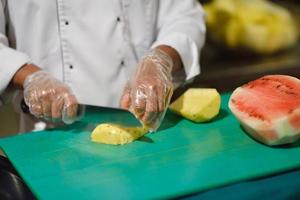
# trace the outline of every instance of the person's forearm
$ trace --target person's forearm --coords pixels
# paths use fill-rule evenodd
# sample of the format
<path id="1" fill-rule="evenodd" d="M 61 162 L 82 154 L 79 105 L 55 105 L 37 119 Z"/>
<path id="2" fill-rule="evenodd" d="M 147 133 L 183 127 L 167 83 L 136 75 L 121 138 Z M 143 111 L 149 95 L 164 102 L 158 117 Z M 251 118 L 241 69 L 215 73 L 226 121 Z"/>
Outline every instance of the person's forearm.
<path id="1" fill-rule="evenodd" d="M 25 80 L 27 76 L 37 71 L 41 70 L 40 68 L 33 64 L 25 64 L 16 72 L 11 81 L 11 86 L 16 88 L 23 89 L 23 85 Z"/>
<path id="2" fill-rule="evenodd" d="M 174 74 L 180 70 L 183 66 L 183 64 L 180 56 L 178 52 L 173 48 L 169 46 L 165 45 L 159 45 L 161 46 L 156 47 L 160 50 L 169 55 L 172 59 L 173 63 L 172 74 Z"/>

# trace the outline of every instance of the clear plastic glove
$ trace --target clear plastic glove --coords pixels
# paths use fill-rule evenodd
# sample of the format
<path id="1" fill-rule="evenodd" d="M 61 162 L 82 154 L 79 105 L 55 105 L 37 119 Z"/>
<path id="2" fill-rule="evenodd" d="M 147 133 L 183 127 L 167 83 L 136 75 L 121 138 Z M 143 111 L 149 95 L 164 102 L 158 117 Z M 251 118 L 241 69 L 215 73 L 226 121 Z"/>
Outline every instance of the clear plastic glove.
<path id="1" fill-rule="evenodd" d="M 49 121 L 56 122 L 62 121 L 67 124 L 73 123 L 77 117 L 78 103 L 74 95 L 71 90 L 67 85 L 60 81 L 52 77 L 51 75 L 44 71 L 38 71 L 25 78 L 24 84 L 24 98 L 25 102 L 28 106 L 31 114 L 39 118 L 45 119 Z"/>
<path id="2" fill-rule="evenodd" d="M 128 109 L 139 119 L 143 122 L 143 124 L 149 127 L 151 132 L 157 130 L 161 123 L 165 114 L 170 101 L 171 97 L 173 93 L 172 76 L 171 72 L 173 67 L 173 62 L 170 56 L 158 49 L 154 49 L 143 58 L 138 65 L 136 70 L 133 76 L 128 83 L 123 93 L 121 100 L 121 107 Z"/>

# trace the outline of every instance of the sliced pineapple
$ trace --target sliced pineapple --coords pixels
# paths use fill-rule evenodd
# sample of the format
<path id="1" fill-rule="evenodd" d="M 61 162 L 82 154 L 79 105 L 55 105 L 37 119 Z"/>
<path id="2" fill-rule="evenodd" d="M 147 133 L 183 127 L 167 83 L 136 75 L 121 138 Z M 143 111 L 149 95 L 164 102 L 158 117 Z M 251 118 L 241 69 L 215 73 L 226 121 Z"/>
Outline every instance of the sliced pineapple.
<path id="1" fill-rule="evenodd" d="M 95 142 L 108 144 L 117 145 L 121 145 L 129 143 L 141 137 L 147 133 L 149 128 L 145 127 L 127 127 L 115 124 L 108 123 L 104 123 L 99 125 L 93 130 L 93 131 L 91 135 L 91 140 Z"/>
<path id="2" fill-rule="evenodd" d="M 215 117 L 219 112 L 221 103 L 221 99 L 220 95 L 217 91 L 216 89 L 204 88 L 193 88 L 189 89 L 169 106 L 170 110 L 182 116 L 195 122 L 203 122 L 208 121 Z"/>

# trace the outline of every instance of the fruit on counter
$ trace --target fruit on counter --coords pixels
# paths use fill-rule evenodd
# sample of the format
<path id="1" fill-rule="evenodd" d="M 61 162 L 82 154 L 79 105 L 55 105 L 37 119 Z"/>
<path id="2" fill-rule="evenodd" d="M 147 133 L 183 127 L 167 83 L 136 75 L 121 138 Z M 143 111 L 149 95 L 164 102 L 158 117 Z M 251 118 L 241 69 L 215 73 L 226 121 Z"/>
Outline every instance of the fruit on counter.
<path id="1" fill-rule="evenodd" d="M 220 95 L 217 91 L 216 89 L 208 88 L 190 88 L 182 95 L 172 103 L 169 107 L 170 110 L 186 118 L 195 122 L 203 122 L 208 121 L 215 117 L 219 112 L 221 103 L 221 99 Z"/>
<path id="2" fill-rule="evenodd" d="M 93 131 L 91 135 L 91 140 L 95 142 L 108 144 L 117 145 L 121 145 L 129 143 L 141 137 L 147 133 L 149 128 L 145 127 L 127 127 L 115 124 L 108 123 L 104 123 L 99 125 L 93 130 Z"/>
<path id="3" fill-rule="evenodd" d="M 207 20 L 208 33 L 212 40 L 216 42 L 224 45 L 232 49 L 244 49 L 258 53 L 272 53 L 292 46 L 297 43 L 298 36 L 296 24 L 288 10 L 270 1 L 262 0 L 214 0 L 210 3 L 209 3 L 204 6 L 207 16 Z"/>
<path id="4" fill-rule="evenodd" d="M 281 75 L 268 75 L 248 83 L 236 89 L 231 96 L 229 102 L 229 107 L 246 131 L 253 137 L 259 141 L 268 145 L 277 145 L 295 142 L 300 136 L 300 80 L 291 76 Z"/>

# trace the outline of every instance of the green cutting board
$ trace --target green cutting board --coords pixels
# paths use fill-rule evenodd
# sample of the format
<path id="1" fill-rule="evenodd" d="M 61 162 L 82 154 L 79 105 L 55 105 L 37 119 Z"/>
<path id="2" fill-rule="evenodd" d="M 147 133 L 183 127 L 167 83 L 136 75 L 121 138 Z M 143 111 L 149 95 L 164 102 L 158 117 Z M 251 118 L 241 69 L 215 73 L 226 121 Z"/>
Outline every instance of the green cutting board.
<path id="1" fill-rule="evenodd" d="M 290 146 L 273 148 L 260 144 L 248 136 L 241 128 L 238 122 L 230 113 L 227 107 L 229 95 L 222 95 L 222 108 L 218 117 L 211 122 L 197 124 L 179 117 L 171 113 L 167 113 L 166 117 L 159 131 L 153 134 L 148 134 L 143 138 L 130 144 L 121 146 L 112 146 L 90 142 L 90 124 L 101 122 L 112 121 L 116 122 L 126 120 L 127 116 L 108 109 L 88 110 L 87 115 L 82 121 L 70 126 L 44 131 L 20 135 L 0 140 L 0 145 L 20 174 L 36 196 L 40 199 L 138 199 L 169 198 L 206 190 L 236 182 L 264 176 L 300 167 L 300 152 L 299 143 Z"/>

